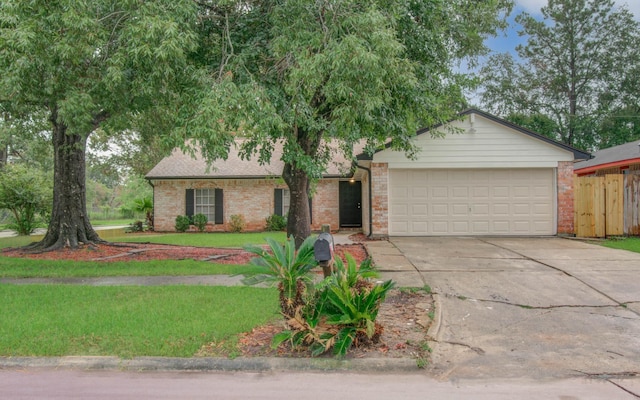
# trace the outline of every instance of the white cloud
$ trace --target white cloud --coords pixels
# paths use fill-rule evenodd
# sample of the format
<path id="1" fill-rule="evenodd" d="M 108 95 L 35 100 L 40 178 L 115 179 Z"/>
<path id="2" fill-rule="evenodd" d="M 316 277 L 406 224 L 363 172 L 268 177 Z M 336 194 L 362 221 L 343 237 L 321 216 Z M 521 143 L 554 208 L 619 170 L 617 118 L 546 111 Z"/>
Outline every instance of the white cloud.
<path id="1" fill-rule="evenodd" d="M 547 4 L 547 0 L 516 0 L 516 5 L 519 6 L 527 12 L 533 14 L 539 14 L 541 8 Z"/>
<path id="2" fill-rule="evenodd" d="M 533 15 L 540 15 L 540 9 L 547 4 L 547 0 L 516 0 L 515 2 L 517 7 L 519 7 Z M 640 1 L 636 0 L 615 0 L 614 2 L 616 6 L 621 6 L 626 4 L 628 9 L 634 14 L 636 20 L 640 20 Z"/>

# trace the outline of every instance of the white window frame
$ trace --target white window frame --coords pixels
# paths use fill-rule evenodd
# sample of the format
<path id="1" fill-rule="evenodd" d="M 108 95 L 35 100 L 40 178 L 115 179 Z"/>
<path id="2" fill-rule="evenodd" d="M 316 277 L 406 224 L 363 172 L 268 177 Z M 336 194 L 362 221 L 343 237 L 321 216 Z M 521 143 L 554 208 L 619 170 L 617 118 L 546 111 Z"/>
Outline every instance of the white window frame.
<path id="1" fill-rule="evenodd" d="M 215 188 L 209 189 L 194 189 L 194 215 L 199 214 L 204 214 L 209 222 L 215 222 Z"/>

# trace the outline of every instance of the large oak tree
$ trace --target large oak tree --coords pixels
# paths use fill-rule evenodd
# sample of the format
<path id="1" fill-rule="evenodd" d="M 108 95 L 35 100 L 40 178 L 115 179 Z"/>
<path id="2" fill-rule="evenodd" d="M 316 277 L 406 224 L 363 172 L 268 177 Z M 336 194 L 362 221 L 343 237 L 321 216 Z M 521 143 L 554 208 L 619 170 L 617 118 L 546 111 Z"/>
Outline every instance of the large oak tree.
<path id="1" fill-rule="evenodd" d="M 202 138 L 204 155 L 210 159 L 210 149 L 218 149 L 222 137 L 235 134 L 247 137 L 241 151 L 268 164 L 275 146 L 283 146 L 284 169 L 282 177 L 290 189 L 290 206 L 287 230 L 299 245 L 310 233 L 309 197 L 316 182 L 339 150 L 352 159 L 354 143 L 364 141 L 369 152 L 389 141 L 392 147 L 412 154 L 411 140 L 418 128 L 431 126 L 447 121 L 465 106 L 463 90 L 474 83 L 456 67 L 461 60 L 470 60 L 486 51 L 482 40 L 504 24 L 503 17 L 511 5 L 509 0 L 409 0 L 387 1 L 330 0 L 232 1 L 219 2 L 200 0 L 201 14 L 206 17 L 202 27 L 202 41 L 211 44 L 197 57 L 218 79 L 216 101 L 203 106 L 216 124 L 217 134 L 210 140 L 193 130 L 194 137 Z M 332 142 L 339 144 L 339 149 L 328 145 Z"/>
<path id="2" fill-rule="evenodd" d="M 3 0 L 0 6 L 0 109 L 13 120 L 22 120 L 23 133 L 43 121 L 47 123 L 54 154 L 54 175 L 53 208 L 48 230 L 42 242 L 37 245 L 40 249 L 54 249 L 62 246 L 77 247 L 79 243 L 87 243 L 101 240 L 91 226 L 86 210 L 85 179 L 85 149 L 88 137 L 99 128 L 107 132 L 122 132 L 131 128 L 141 135 L 166 134 L 166 143 L 184 142 L 186 125 L 176 123 L 184 120 L 197 126 L 198 118 L 189 119 L 206 81 L 205 76 L 193 68 L 188 58 L 198 47 L 198 9 L 194 0 L 160 0 L 148 1 L 126 0 Z"/>

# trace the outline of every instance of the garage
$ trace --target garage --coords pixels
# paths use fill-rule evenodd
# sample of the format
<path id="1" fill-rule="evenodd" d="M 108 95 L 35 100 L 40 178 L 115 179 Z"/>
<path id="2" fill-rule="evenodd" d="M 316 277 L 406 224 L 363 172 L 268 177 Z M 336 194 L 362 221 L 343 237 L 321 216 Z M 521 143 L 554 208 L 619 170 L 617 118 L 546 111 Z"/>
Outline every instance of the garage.
<path id="1" fill-rule="evenodd" d="M 469 109 L 448 123 L 419 131 L 411 140 L 412 151 L 408 154 L 389 145 L 369 155 L 359 157 L 359 164 L 370 176 L 369 184 L 364 186 L 363 204 L 371 207 L 362 213 L 368 219 L 363 225 L 374 236 L 542 236 L 574 233 L 573 162 L 590 158 L 589 154 L 478 110 Z"/>
<path id="2" fill-rule="evenodd" d="M 389 169 L 389 234 L 398 236 L 497 235 L 552 235 L 556 233 L 555 211 L 554 168 L 538 169 Z"/>

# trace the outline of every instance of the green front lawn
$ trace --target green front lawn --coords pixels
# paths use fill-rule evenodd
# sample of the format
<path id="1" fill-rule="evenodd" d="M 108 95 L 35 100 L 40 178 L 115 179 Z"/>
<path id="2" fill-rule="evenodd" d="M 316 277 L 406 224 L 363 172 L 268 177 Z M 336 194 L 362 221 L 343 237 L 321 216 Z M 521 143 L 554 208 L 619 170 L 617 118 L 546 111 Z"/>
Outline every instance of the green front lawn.
<path id="1" fill-rule="evenodd" d="M 248 287 L 166 286 L 158 287 L 98 287 L 55 285 L 5 285 L 0 285 L 0 356 L 114 355 L 127 358 L 141 356 L 193 357 L 203 345 L 215 342 L 220 346 L 222 352 L 233 356 L 239 334 L 278 317 L 278 295 L 276 290 Z"/>
<path id="2" fill-rule="evenodd" d="M 169 286 L 147 287 L 125 286 L 99 287 L 67 285 L 22 285 L 0 284 L 0 356 L 113 355 L 123 357 L 147 356 L 192 357 L 204 346 L 213 343 L 214 355 L 236 355 L 237 335 L 279 317 L 278 293 L 274 288 L 190 286 Z M 113 262 L 75 262 L 63 260 L 38 260 L 0 256 L 0 277 L 10 278 L 31 277 L 76 277 L 234 274 L 253 272 L 255 267 L 247 265 L 227 265 L 191 260 L 172 260 Z M 166 234 L 126 235 L 111 241 L 147 242 L 210 247 L 242 247 L 247 243 L 262 244 L 267 236 L 284 241 L 285 233 L 280 232 L 252 234 Z M 29 237 L 0 238 L 0 248 L 25 246 L 34 240 Z"/>
<path id="3" fill-rule="evenodd" d="M 0 257 L 0 278 L 48 278 L 81 277 L 132 276 L 164 276 L 207 275 L 225 275 L 248 274 L 256 271 L 256 267 L 249 265 L 239 265 L 217 264 L 209 262 L 192 260 L 164 260 L 117 262 L 93 262 L 89 261 L 73 262 L 66 260 L 38 260 L 23 258 Z"/>
<path id="4" fill-rule="evenodd" d="M 153 233 L 137 234 L 131 233 L 109 239 L 115 242 L 131 242 L 142 243 L 147 242 L 159 244 L 166 244 L 201 247 L 232 248 L 241 248 L 248 244 L 266 244 L 266 238 L 272 238 L 283 243 L 286 239 L 286 232 L 259 232 L 257 233 Z"/>
<path id="5" fill-rule="evenodd" d="M 109 237 L 107 240 L 111 242 L 122 242 L 145 243 L 166 244 L 201 247 L 234 248 L 241 248 L 248 244 L 266 244 L 266 238 L 272 238 L 283 243 L 286 239 L 286 232 L 253 232 L 251 233 L 146 233 L 142 234 L 130 233 L 119 236 Z M 39 239 L 28 236 L 17 236 L 13 237 L 0 238 L 0 249 L 10 247 L 20 247 L 25 246 Z"/>
<path id="6" fill-rule="evenodd" d="M 609 239 L 604 242 L 603 241 L 603 245 L 610 248 L 621 249 L 640 253 L 640 237 L 626 237 L 628 238 L 616 239 Z"/>

